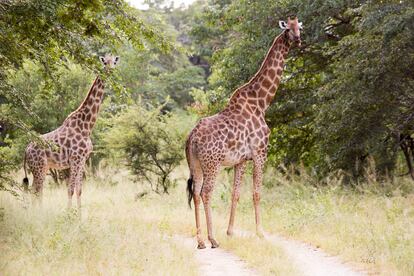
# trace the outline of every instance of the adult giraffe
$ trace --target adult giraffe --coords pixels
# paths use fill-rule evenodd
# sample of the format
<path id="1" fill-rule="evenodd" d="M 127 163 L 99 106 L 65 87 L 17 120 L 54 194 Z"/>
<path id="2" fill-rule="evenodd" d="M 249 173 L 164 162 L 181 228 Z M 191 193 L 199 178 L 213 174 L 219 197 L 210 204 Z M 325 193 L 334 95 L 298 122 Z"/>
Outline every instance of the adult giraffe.
<path id="1" fill-rule="evenodd" d="M 24 165 L 25 175 L 23 182 L 26 188 L 29 184 L 26 169 L 26 161 L 34 177 L 33 184 L 34 193 L 42 198 L 43 183 L 48 169 L 52 168 L 60 170 L 69 168 L 70 173 L 68 187 L 68 207 L 72 206 L 72 197 L 76 188 L 77 202 L 78 209 L 81 207 L 82 180 L 85 163 L 92 151 L 93 147 L 90 136 L 96 121 L 100 106 L 102 102 L 104 93 L 104 81 L 98 76 L 97 76 L 87 95 L 79 107 L 67 117 L 61 126 L 54 130 L 41 136 L 46 141 L 57 147 L 45 147 L 40 145 L 35 142 L 31 142 L 26 148 Z M 112 70 L 119 60 L 119 57 L 115 57 L 107 54 L 105 57 L 100 57 L 106 71 Z"/>
<path id="2" fill-rule="evenodd" d="M 199 210 L 200 198 L 203 202 L 207 222 L 208 238 L 214 248 L 219 246 L 213 236 L 210 200 L 216 177 L 221 166 L 234 166 L 235 170 L 230 219 L 227 234 L 232 235 L 236 205 L 239 199 L 239 191 L 246 165 L 246 161 L 253 160 L 253 195 L 256 223 L 256 231 L 259 236 L 264 235 L 261 227 L 259 205 L 262 180 L 262 171 L 267 155 L 268 140 L 270 131 L 265 121 L 265 112 L 273 99 L 280 82 L 284 66 L 284 61 L 292 44 L 301 45 L 300 32 L 302 25 L 297 18 L 289 18 L 287 22 L 280 21 L 279 25 L 284 31 L 275 39 L 264 60 L 259 70 L 249 82 L 237 89 L 233 94 L 227 107 L 219 113 L 213 116 L 201 119 L 191 132 L 186 143 L 186 155 L 190 171 L 190 176 L 187 187 L 188 193 L 188 202 L 191 206 L 191 199 L 194 199 L 197 234 L 198 248 L 202 250 L 205 246 L 201 234 Z"/>

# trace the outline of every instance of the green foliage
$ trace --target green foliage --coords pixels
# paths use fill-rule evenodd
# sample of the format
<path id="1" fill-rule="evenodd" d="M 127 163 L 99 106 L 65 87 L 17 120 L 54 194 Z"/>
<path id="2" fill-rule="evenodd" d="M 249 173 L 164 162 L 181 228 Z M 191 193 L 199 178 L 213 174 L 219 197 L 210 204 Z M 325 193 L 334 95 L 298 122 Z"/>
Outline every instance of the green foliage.
<path id="1" fill-rule="evenodd" d="M 92 137 L 95 145 L 92 163 L 96 166 L 101 158 L 109 157 L 105 148 L 114 146 L 103 140 L 115 115 L 131 116 L 124 126 L 136 115 L 154 112 L 153 121 L 165 124 L 177 116 L 161 115 L 153 106 L 163 105 L 162 113 L 181 114 L 185 108 L 203 117 L 220 111 L 234 90 L 249 79 L 257 70 L 274 37 L 280 33 L 278 21 L 296 13 L 304 24 L 302 35 L 303 49 L 291 49 L 282 81 L 274 102 L 267 112 L 266 119 L 272 131 L 269 154 L 270 164 L 287 166 L 302 164 L 322 177 L 336 170 L 342 170 L 355 177 L 363 176 L 366 165 L 373 160 L 380 175 L 390 174 L 396 170 L 401 174 L 400 137 L 412 137 L 414 133 L 414 99 L 412 95 L 414 58 L 414 8 L 412 2 L 402 1 L 273 1 L 221 0 L 197 1 L 187 9 L 175 8 L 161 0 L 148 1 L 149 9 L 144 11 L 135 10 L 122 1 L 99 0 L 87 1 L 68 0 L 58 1 L 20 1 L 11 0 L 0 3 L 0 124 L 6 127 L 0 134 L 0 151 L 3 158 L 0 173 L 2 179 L 22 161 L 22 152 L 28 141 L 59 126 L 66 116 L 79 105 L 96 75 L 103 73 L 96 56 L 108 52 L 116 53 L 122 58 L 119 67 L 110 75 L 102 75 L 108 83 L 105 90 L 105 99 Z M 164 135 L 170 135 L 168 127 L 158 134 L 155 129 L 146 130 L 160 139 L 148 144 L 131 144 L 131 147 L 154 147 Z"/>
<path id="2" fill-rule="evenodd" d="M 327 67 L 330 58 L 324 56 L 325 48 L 336 44 L 336 40 L 327 36 L 323 29 L 331 24 L 327 20 L 343 13 L 348 9 L 358 5 L 357 3 L 346 3 L 339 1 L 238 1 L 209 1 L 204 13 L 200 17 L 199 24 L 194 27 L 192 33 L 195 39 L 201 46 L 209 49 L 199 51 L 213 53 L 209 59 L 212 63 L 213 72 L 209 80 L 210 88 L 207 94 L 211 103 L 208 109 L 213 113 L 221 109 L 236 88 L 249 80 L 256 72 L 273 40 L 281 32 L 277 21 L 286 19 L 290 14 L 298 14 L 300 19 L 304 23 L 305 29 L 302 33 L 303 49 L 292 49 L 289 55 L 282 82 L 273 104 L 267 112 L 267 121 L 272 130 L 270 157 L 274 165 L 283 162 L 287 165 L 301 162 L 315 166 L 317 160 L 324 160 L 316 150 L 314 127 L 319 101 L 317 90 L 323 83 L 329 71 Z M 343 35 L 352 30 L 343 30 L 342 25 L 332 28 L 331 33 Z M 319 15 L 315 17 L 316 10 Z"/>
<path id="3" fill-rule="evenodd" d="M 4 178 L 7 172 L 21 160 L 23 145 L 33 137 L 31 130 L 43 133 L 54 129 L 79 103 L 86 93 L 91 82 L 91 70 L 95 74 L 100 73 L 115 93 L 112 98 L 117 94 L 119 98 L 116 102 L 125 102 L 123 95 L 124 90 L 116 76 L 108 76 L 102 72 L 102 66 L 99 62 L 97 56 L 108 52 L 115 53 L 127 41 L 135 51 L 142 51 L 149 47 L 163 53 L 171 51 L 174 47 L 162 34 L 144 22 L 141 12 L 131 8 L 122 0 L 97 0 L 89 1 L 67 0 L 59 1 L 49 0 L 45 1 L 33 0 L 22 1 L 8 0 L 0 3 L 0 81 L 0 124 L 6 126 L 0 137 L 1 146 L 20 149 L 13 152 L 17 155 L 4 160 L 4 165 L 0 167 L 0 175 Z M 6 135 L 9 140 L 4 142 Z M 1 187 L 5 184 L 0 180 Z"/>
<path id="4" fill-rule="evenodd" d="M 171 73 L 164 74 L 159 77 L 160 89 L 159 91 L 166 95 L 170 96 L 175 102 L 178 106 L 182 107 L 186 106 L 193 101 L 190 92 L 194 89 L 202 89 L 206 83 L 204 77 L 204 72 L 201 68 L 193 66 L 186 67 L 180 68 L 175 71 Z"/>
<path id="5" fill-rule="evenodd" d="M 394 169 L 399 140 L 394 137 L 402 133 L 412 134 L 414 129 L 413 120 L 406 120 L 408 116 L 413 114 L 412 88 L 414 83 L 413 75 L 409 73 L 414 65 L 414 61 L 412 52 L 414 48 L 414 32 L 411 27 L 414 21 L 414 5 L 405 3 L 397 4 L 370 4 L 364 6 L 361 10 L 362 20 L 356 19 L 354 23 L 357 32 L 341 40 L 334 50 L 332 69 L 333 75 L 320 90 L 320 95 L 324 100 L 317 118 L 318 125 L 317 134 L 324 142 L 320 148 L 331 157 L 333 168 L 340 167 L 351 170 L 356 174 L 360 173 L 354 165 L 356 160 L 363 161 L 366 156 L 371 155 L 375 158 L 378 169 L 383 172 L 390 171 Z"/>
<path id="6" fill-rule="evenodd" d="M 120 80 L 125 86 L 129 98 L 136 102 L 141 98 L 146 102 L 155 105 L 163 101 L 168 95 L 173 100 L 168 108 L 184 108 L 193 101 L 190 95 L 190 91 L 195 88 L 203 89 L 206 85 L 205 75 L 203 69 L 192 65 L 184 54 L 180 53 L 174 53 L 173 58 L 168 58 L 154 49 L 151 49 L 145 52 L 137 52 L 132 49 L 127 48 L 122 51 L 123 61 L 120 65 L 119 71 L 120 75 Z"/>
<path id="7" fill-rule="evenodd" d="M 212 64 L 212 74 L 209 79 L 209 89 L 206 93 L 210 107 L 201 109 L 214 113 L 221 109 L 236 88 L 250 79 L 258 69 L 274 37 L 279 34 L 278 20 L 283 20 L 295 13 L 304 24 L 302 35 L 303 48 L 291 50 L 284 73 L 284 77 L 273 104 L 267 112 L 267 121 L 272 130 L 270 159 L 275 166 L 281 162 L 287 165 L 302 163 L 315 169 L 319 175 L 324 175 L 333 170 L 342 169 L 352 173 L 356 177 L 363 175 L 363 167 L 367 164 L 369 156 L 375 158 L 377 171 L 386 174 L 394 170 L 397 159 L 400 134 L 412 135 L 414 116 L 412 90 L 414 78 L 411 73 L 414 63 L 413 3 L 406 1 L 300 1 L 296 0 L 282 1 L 248 1 L 244 0 L 222 1 L 210 0 L 204 8 L 203 12 L 196 16 L 195 25 L 191 33 L 200 53 L 204 53 Z"/>
<path id="8" fill-rule="evenodd" d="M 183 158 L 184 133 L 187 128 L 181 118 L 173 115 L 160 113 L 163 106 L 154 109 L 148 110 L 140 105 L 135 105 L 130 107 L 112 119 L 109 123 L 109 130 L 105 132 L 103 140 L 105 149 L 110 150 L 109 154 L 113 156 L 118 160 L 117 157 L 126 158 L 127 164 L 131 169 L 132 173 L 137 176 L 138 180 L 143 180 L 150 184 L 152 190 L 158 193 L 168 193 L 169 188 L 174 185 L 174 181 L 172 181 L 170 176 L 172 172 L 180 163 Z"/>
<path id="9" fill-rule="evenodd" d="M 29 110 L 20 91 L 9 82 L 7 73 L 9 69 L 21 68 L 27 59 L 34 60 L 41 66 L 40 77 L 45 83 L 45 88 L 53 89 L 59 79 L 59 67 L 67 65 L 67 59 L 73 60 L 75 64 L 79 64 L 96 72 L 101 71 L 102 67 L 97 58 L 97 54 L 114 51 L 127 40 L 137 49 L 143 49 L 145 43 L 149 43 L 162 50 L 168 50 L 172 48 L 171 44 L 158 34 L 150 27 L 144 24 L 137 11 L 132 10 L 125 2 L 120 0 L 110 1 L 105 0 L 87 1 L 68 0 L 64 1 L 15 1 L 9 0 L 0 4 L 0 40 L 0 66 L 4 69 L 0 73 L 0 97 L 2 101 L 24 110 Z M 15 122 L 23 119 L 16 114 L 11 122 Z"/>
<path id="10" fill-rule="evenodd" d="M 0 165 L 1 171 L 5 172 L 9 172 L 14 170 L 16 169 L 16 165 L 15 164 L 17 163 L 15 159 L 16 155 L 14 153 L 14 149 L 7 147 L 0 147 Z M 15 183 L 12 177 L 7 174 L 3 173 L 4 174 L 0 174 L 0 191 L 5 190 L 11 190 L 8 187 L 14 186 Z"/>
<path id="11" fill-rule="evenodd" d="M 67 115 L 77 108 L 81 101 L 86 95 L 93 81 L 94 76 L 77 65 L 69 63 L 64 67 L 58 67 L 56 74 L 57 78 L 55 84 L 49 84 L 45 82 L 42 73 L 41 65 L 28 61 L 23 64 L 21 70 L 14 70 L 9 73 L 9 82 L 17 90 L 21 92 L 29 109 L 35 111 L 37 116 L 33 117 L 25 118 L 25 122 L 30 125 L 32 129 L 40 133 L 45 133 L 50 131 L 63 122 Z M 25 117 L 24 110 L 16 109 L 16 112 L 23 112 L 18 116 Z M 48 87 L 52 86 L 53 90 Z"/>

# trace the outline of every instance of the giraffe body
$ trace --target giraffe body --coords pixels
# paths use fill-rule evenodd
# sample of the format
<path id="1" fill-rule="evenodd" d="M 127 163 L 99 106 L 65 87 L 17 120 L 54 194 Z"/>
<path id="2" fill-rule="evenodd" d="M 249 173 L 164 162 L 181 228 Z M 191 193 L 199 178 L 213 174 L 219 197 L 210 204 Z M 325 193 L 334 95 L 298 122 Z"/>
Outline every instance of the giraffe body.
<path id="1" fill-rule="evenodd" d="M 240 120 L 239 115 L 227 109 L 218 114 L 202 119 L 197 125 L 191 133 L 192 139 L 194 146 L 193 151 L 203 163 L 214 162 L 220 162 L 222 166 L 227 166 L 232 167 L 244 161 L 251 160 L 258 150 L 267 144 L 268 136 L 270 131 L 266 124 L 263 116 L 259 116 L 251 115 L 252 121 L 244 120 Z M 251 123 L 253 120 L 256 124 Z"/>
<path id="2" fill-rule="evenodd" d="M 200 201 L 203 201 L 207 224 L 208 237 L 213 248 L 219 246 L 213 237 L 210 201 L 217 174 L 222 166 L 235 166 L 235 171 L 232 196 L 231 211 L 227 233 L 232 235 L 236 207 L 240 193 L 240 187 L 246 166 L 247 161 L 253 161 L 253 198 L 256 220 L 256 231 L 259 236 L 263 236 L 260 220 L 260 213 L 259 206 L 263 169 L 267 156 L 267 150 L 270 132 L 265 120 L 265 112 L 273 99 L 280 82 L 286 56 L 292 43 L 300 45 L 300 33 L 301 23 L 295 18 L 286 22 L 281 22 L 280 25 L 285 31 L 275 39 L 256 75 L 247 83 L 235 91 L 226 108 L 217 114 L 200 120 L 188 137 L 186 145 L 186 155 L 190 170 L 190 178 L 188 182 L 189 202 L 194 199 L 197 232 L 198 248 L 206 248 L 201 235 L 199 208 Z"/>
<path id="3" fill-rule="evenodd" d="M 82 180 L 85 163 L 93 149 L 92 142 L 90 136 L 96 121 L 100 106 L 102 102 L 104 93 L 104 84 L 99 75 L 95 80 L 86 97 L 78 109 L 71 113 L 65 120 L 61 126 L 54 130 L 41 136 L 50 146 L 45 147 L 35 142 L 31 142 L 27 147 L 25 153 L 25 174 L 26 172 L 26 162 L 29 167 L 33 175 L 33 192 L 41 198 L 42 196 L 43 184 L 46 174 L 49 169 L 69 169 L 68 198 L 68 207 L 71 207 L 73 194 L 76 190 L 78 208 L 81 206 Z M 101 58 L 107 70 L 115 66 L 119 57 L 106 56 Z M 28 185 L 27 176 L 23 181 Z"/>

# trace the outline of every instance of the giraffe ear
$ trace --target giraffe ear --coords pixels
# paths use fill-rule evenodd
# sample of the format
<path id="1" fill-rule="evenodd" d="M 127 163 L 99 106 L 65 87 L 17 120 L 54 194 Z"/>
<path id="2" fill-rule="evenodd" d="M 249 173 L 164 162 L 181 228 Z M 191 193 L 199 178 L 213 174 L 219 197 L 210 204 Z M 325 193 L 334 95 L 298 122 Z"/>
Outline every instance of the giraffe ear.
<path id="1" fill-rule="evenodd" d="M 301 29 L 302 31 L 303 27 L 303 23 L 301 22 L 298 23 L 299 29 Z"/>
<path id="2" fill-rule="evenodd" d="M 116 56 L 114 60 L 114 65 L 116 65 L 119 61 L 119 56 Z"/>
<path id="3" fill-rule="evenodd" d="M 279 27 L 283 30 L 287 29 L 287 25 L 285 21 L 279 21 Z"/>
<path id="4" fill-rule="evenodd" d="M 99 56 L 100 61 L 103 63 L 105 63 L 105 58 L 103 56 Z"/>

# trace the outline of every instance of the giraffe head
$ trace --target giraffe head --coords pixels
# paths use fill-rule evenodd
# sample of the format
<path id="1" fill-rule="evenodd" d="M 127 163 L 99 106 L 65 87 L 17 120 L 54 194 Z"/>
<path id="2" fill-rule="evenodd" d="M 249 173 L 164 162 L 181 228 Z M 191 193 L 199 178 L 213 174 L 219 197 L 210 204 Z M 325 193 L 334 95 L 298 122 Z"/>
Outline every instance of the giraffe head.
<path id="1" fill-rule="evenodd" d="M 113 56 L 109 54 L 107 54 L 107 55 L 99 57 L 104 66 L 105 70 L 109 70 L 108 71 L 112 69 L 116 66 L 119 61 L 119 56 Z"/>
<path id="2" fill-rule="evenodd" d="M 295 18 L 288 18 L 288 22 L 283 21 L 279 21 L 279 25 L 281 29 L 285 30 L 290 41 L 294 43 L 299 47 L 301 46 L 300 30 L 302 29 L 302 22 L 299 22 L 297 17 L 293 17 Z"/>

